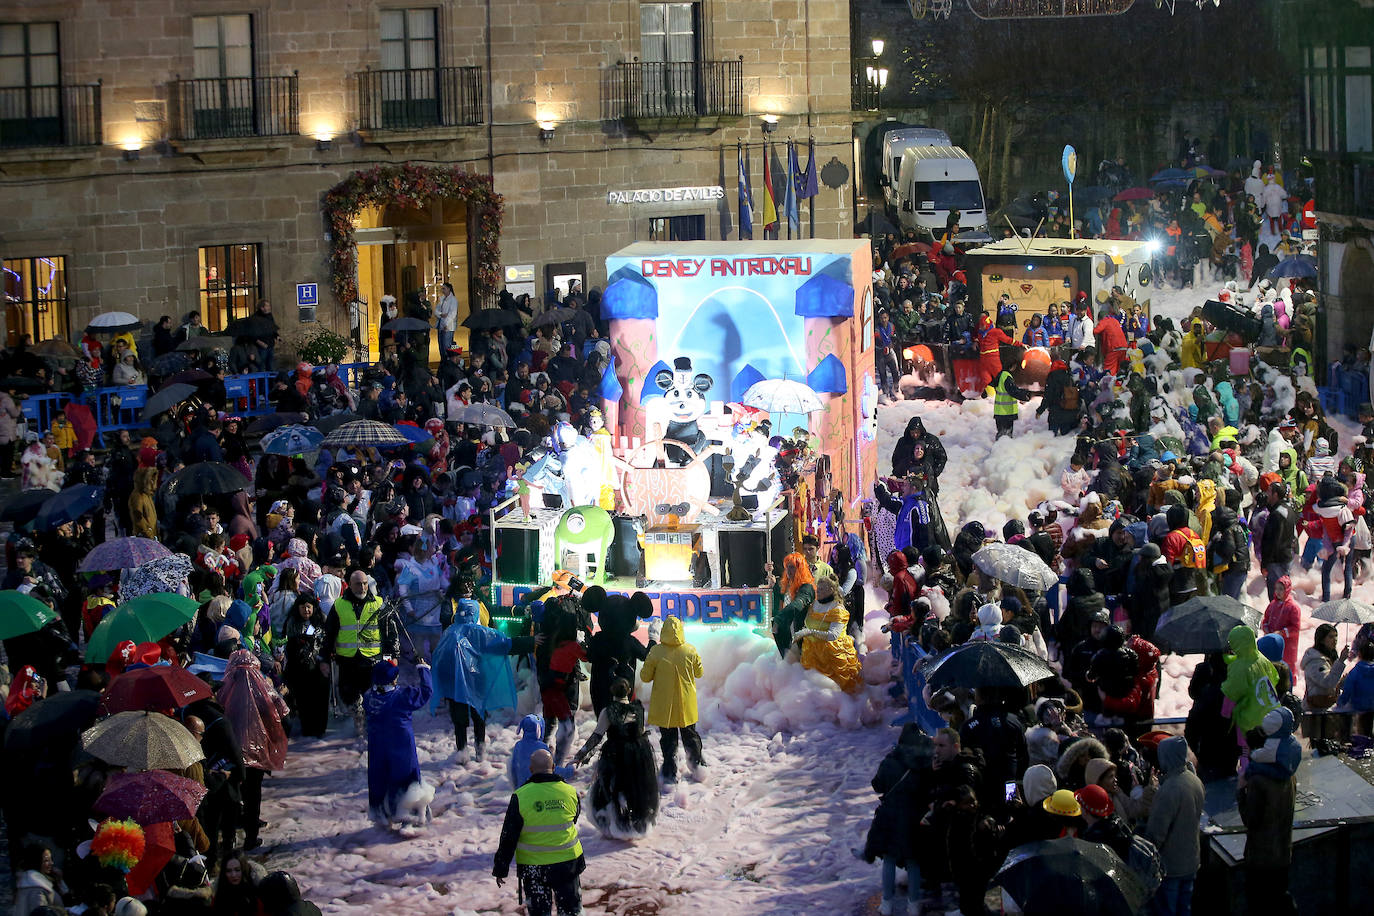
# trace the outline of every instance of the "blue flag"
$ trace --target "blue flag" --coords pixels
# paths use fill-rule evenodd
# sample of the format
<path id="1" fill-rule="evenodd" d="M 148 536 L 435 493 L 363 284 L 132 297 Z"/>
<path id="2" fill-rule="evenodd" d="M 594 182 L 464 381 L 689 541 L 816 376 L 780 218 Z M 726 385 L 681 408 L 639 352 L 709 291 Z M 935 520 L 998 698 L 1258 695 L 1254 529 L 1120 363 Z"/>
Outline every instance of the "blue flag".
<path id="1" fill-rule="evenodd" d="M 798 206 L 798 192 L 797 187 L 799 172 L 795 143 L 789 140 L 788 145 L 788 179 L 784 201 L 784 209 L 789 226 L 789 230 L 800 234 L 800 222 Z"/>
<path id="2" fill-rule="evenodd" d="M 808 143 L 809 154 L 807 166 L 799 182 L 798 189 L 798 198 L 803 199 L 809 199 L 818 195 L 817 175 L 815 161 L 814 137 Z"/>
<path id="3" fill-rule="evenodd" d="M 739 237 L 753 239 L 752 196 L 741 146 L 737 150 L 738 160 L 738 195 L 739 217 Z"/>

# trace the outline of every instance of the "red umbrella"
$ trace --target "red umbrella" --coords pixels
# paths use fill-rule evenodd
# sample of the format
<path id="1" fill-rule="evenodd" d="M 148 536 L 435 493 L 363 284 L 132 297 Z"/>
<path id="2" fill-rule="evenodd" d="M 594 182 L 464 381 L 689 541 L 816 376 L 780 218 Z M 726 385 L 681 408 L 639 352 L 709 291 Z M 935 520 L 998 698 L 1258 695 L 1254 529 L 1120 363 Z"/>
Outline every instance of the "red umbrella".
<path id="1" fill-rule="evenodd" d="M 150 824 L 145 830 L 145 850 L 143 856 L 125 878 L 130 894 L 139 895 L 152 886 L 157 876 L 170 861 L 175 851 L 174 831 L 171 822 Z"/>
<path id="2" fill-rule="evenodd" d="M 1113 197 L 1113 201 L 1130 201 L 1147 200 L 1154 197 L 1155 192 L 1149 188 L 1144 186 L 1125 189 Z"/>
<path id="3" fill-rule="evenodd" d="M 169 665 L 156 665 L 119 674 L 106 690 L 102 698 L 103 711 L 108 714 L 125 711 L 160 711 L 180 708 L 198 700 L 209 698 L 213 695 L 209 685 L 183 668 Z"/>
<path id="4" fill-rule="evenodd" d="M 893 250 L 892 255 L 893 258 L 900 258 L 915 254 L 929 254 L 932 247 L 930 244 L 921 242 L 913 242 L 896 246 Z"/>
<path id="5" fill-rule="evenodd" d="M 206 795 L 206 788 L 194 780 L 161 770 L 151 770 L 135 773 L 115 773 L 110 776 L 105 790 L 94 803 L 94 810 L 118 818 L 130 818 L 145 827 L 194 817 L 201 801 Z"/>

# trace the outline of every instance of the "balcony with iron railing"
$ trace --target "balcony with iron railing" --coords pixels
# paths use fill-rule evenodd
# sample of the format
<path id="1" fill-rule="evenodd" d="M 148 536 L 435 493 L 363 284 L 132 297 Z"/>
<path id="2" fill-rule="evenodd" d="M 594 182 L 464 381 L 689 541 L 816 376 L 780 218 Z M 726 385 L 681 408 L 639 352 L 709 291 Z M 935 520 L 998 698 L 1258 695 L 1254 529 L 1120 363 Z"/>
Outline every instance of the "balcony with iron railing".
<path id="1" fill-rule="evenodd" d="M 441 132 L 484 124 L 485 102 L 482 67 L 469 66 L 398 70 L 367 70 L 357 74 L 357 87 L 360 115 L 359 130 L 368 133 Z"/>
<path id="2" fill-rule="evenodd" d="M 1374 153 L 1331 153 L 1309 152 L 1306 157 L 1312 162 L 1315 182 L 1315 197 L 1318 211 L 1322 212 L 1366 219 L 1374 219 Z"/>
<path id="3" fill-rule="evenodd" d="M 617 63 L 606 72 L 604 91 L 607 117 L 641 124 L 659 122 L 702 127 L 712 127 L 744 116 L 743 58 L 735 60 L 683 62 L 634 61 Z"/>
<path id="4" fill-rule="evenodd" d="M 86 85 L 70 85 L 0 88 L 0 150 L 62 147 L 77 148 L 99 146 L 102 142 L 101 85 L 97 83 Z"/>
<path id="5" fill-rule="evenodd" d="M 289 76 L 193 79 L 176 79 L 172 85 L 171 140 L 181 142 L 242 140 L 248 138 L 290 137 L 299 134 L 299 77 L 294 73 Z"/>

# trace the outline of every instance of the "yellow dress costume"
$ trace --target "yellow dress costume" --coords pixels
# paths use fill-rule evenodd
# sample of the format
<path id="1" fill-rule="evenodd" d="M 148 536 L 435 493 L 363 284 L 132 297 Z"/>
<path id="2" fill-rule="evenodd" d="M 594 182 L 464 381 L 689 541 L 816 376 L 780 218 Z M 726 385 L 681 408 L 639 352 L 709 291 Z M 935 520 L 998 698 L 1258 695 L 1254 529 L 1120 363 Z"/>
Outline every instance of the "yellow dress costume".
<path id="1" fill-rule="evenodd" d="M 846 692 L 855 692 L 862 684 L 860 663 L 857 658 L 853 641 L 846 631 L 849 616 L 842 600 L 837 596 L 827 602 L 817 599 L 805 617 L 805 629 L 801 631 L 801 662 L 803 667 L 818 671 L 830 678 Z"/>

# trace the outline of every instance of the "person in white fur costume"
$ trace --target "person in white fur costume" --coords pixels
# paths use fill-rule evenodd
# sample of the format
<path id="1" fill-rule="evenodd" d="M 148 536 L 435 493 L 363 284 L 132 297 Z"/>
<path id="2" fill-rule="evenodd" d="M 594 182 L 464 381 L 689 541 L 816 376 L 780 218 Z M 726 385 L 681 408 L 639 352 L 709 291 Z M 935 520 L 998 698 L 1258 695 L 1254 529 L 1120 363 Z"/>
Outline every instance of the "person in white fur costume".
<path id="1" fill-rule="evenodd" d="M 26 437 L 28 444 L 21 456 L 20 461 L 22 474 L 21 483 L 23 489 L 43 488 L 58 491 L 62 488 L 64 474 L 57 466 L 56 461 L 48 455 L 46 448 L 35 433 L 29 432 Z"/>

